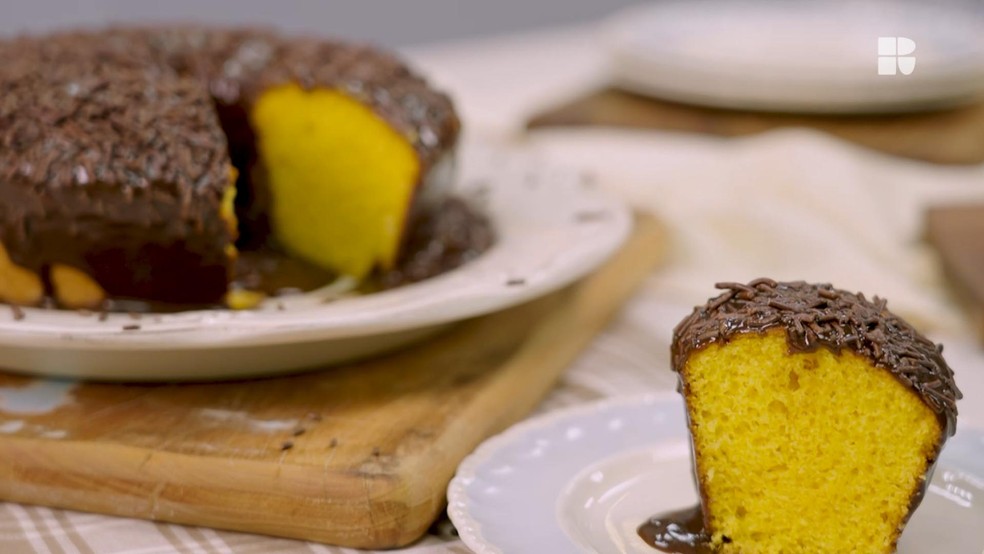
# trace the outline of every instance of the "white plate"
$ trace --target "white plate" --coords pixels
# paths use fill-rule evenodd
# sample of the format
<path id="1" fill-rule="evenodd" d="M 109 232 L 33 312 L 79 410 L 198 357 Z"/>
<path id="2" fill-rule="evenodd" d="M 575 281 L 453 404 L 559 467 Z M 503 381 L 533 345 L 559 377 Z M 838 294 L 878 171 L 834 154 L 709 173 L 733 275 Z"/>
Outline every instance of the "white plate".
<path id="1" fill-rule="evenodd" d="M 682 400 L 676 392 L 635 398 L 609 400 L 552 413 L 520 424 L 482 444 L 460 467 L 449 488 L 449 515 L 466 545 L 478 554 L 526 554 L 587 552 L 652 554 L 656 552 L 636 536 L 636 528 L 654 514 L 695 505 L 697 498 L 692 476 L 688 437 Z M 899 554 L 980 554 L 984 545 L 984 431 L 963 429 L 947 443 L 925 500 L 908 525 L 900 542 Z"/>
<path id="2" fill-rule="evenodd" d="M 685 102 L 736 108 L 817 112 L 880 112 L 919 109 L 965 102 L 984 92 L 984 14 L 967 3 L 904 2 L 889 0 L 832 0 L 821 2 L 792 2 L 761 0 L 674 0 L 630 8 L 612 17 L 605 34 L 617 82 L 631 90 Z M 878 75 L 878 38 L 901 36 L 915 41 L 915 67 L 911 74 Z"/>
<path id="3" fill-rule="evenodd" d="M 590 182 L 572 170 L 548 166 L 524 153 L 483 145 L 467 145 L 460 151 L 457 192 L 479 204 L 490 217 L 498 236 L 496 244 L 478 259 L 446 274 L 422 282 L 379 293 L 325 302 L 333 293 L 324 290 L 264 303 L 257 311 L 212 310 L 143 317 L 137 322 L 125 314 L 111 314 L 104 320 L 70 311 L 25 309 L 26 318 L 17 322 L 10 310 L 0 309 L 0 366 L 28 373 L 103 379 L 162 380 L 231 378 L 283 372 L 367 356 L 397 347 L 426 336 L 455 321 L 504 309 L 561 288 L 597 268 L 625 241 L 631 227 L 631 214 L 624 204 L 590 186 Z"/>

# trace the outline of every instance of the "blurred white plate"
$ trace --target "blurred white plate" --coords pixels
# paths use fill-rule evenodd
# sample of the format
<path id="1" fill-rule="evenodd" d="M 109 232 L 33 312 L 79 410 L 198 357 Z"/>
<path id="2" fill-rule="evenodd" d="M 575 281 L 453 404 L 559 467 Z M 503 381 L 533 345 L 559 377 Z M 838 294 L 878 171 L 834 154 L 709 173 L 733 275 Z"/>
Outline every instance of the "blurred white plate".
<path id="1" fill-rule="evenodd" d="M 132 319 L 126 314 L 111 314 L 104 320 L 70 311 L 25 309 L 25 319 L 16 321 L 10 309 L 0 309 L 0 367 L 28 373 L 117 380 L 174 380 L 233 378 L 284 372 L 359 358 L 389 350 L 428 336 L 452 322 L 500 310 L 559 289 L 597 268 L 623 243 L 631 227 L 631 214 L 625 205 L 593 188 L 578 172 L 549 166 L 519 151 L 470 144 L 460 151 L 457 193 L 476 202 L 490 216 L 498 238 L 493 248 L 472 262 L 446 274 L 422 282 L 379 293 L 330 301 L 332 291 L 324 290 L 268 302 L 252 311 L 206 310 Z"/>
<path id="2" fill-rule="evenodd" d="M 884 112 L 923 109 L 967 102 L 984 92 L 984 13 L 971 2 L 919 2 L 880 0 L 831 0 L 822 2 L 765 0 L 673 0 L 633 7 L 618 13 L 606 24 L 605 35 L 616 80 L 623 88 L 683 102 L 735 108 L 815 112 Z M 915 67 L 911 74 L 878 75 L 878 37 L 905 37 L 915 42 Z"/>
<path id="3" fill-rule="evenodd" d="M 449 488 L 449 515 L 466 545 L 478 554 L 528 554 L 585 552 L 653 554 L 657 552 L 637 537 L 636 529 L 652 515 L 695 505 L 697 498 L 692 475 L 689 443 L 682 399 L 676 392 L 634 398 L 612 399 L 549 414 L 517 425 L 484 443 L 462 463 Z M 979 554 L 984 546 L 984 432 L 965 428 L 947 443 L 925 500 L 906 528 L 899 545 L 899 554 L 942 552 L 949 554 Z"/>

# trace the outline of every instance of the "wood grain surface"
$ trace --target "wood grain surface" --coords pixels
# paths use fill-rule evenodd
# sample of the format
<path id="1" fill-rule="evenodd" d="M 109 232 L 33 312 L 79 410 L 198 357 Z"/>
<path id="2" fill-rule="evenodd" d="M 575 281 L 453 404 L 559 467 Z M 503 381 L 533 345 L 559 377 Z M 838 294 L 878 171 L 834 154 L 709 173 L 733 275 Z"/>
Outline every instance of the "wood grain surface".
<path id="1" fill-rule="evenodd" d="M 926 235 L 930 243 L 937 251 L 944 270 L 961 305 L 965 308 L 977 330 L 979 338 L 984 342 L 984 204 L 976 203 L 932 207 L 926 213 Z"/>
<path id="2" fill-rule="evenodd" d="M 40 380 L 0 373 L 0 392 L 6 412 L 0 412 L 0 498 L 11 501 L 312 540 L 353 547 L 384 548 L 400 546 L 418 539 L 444 508 L 446 487 L 458 464 L 479 442 L 523 417 L 533 409 L 568 366 L 651 271 L 662 256 L 666 242 L 661 226 L 651 218 L 640 216 L 628 244 L 596 274 L 561 291 L 513 309 L 464 322 L 425 344 L 376 360 L 292 376 L 260 380 L 182 385 L 78 383 Z"/>
<path id="3" fill-rule="evenodd" d="M 530 119 L 527 125 L 530 129 L 561 126 L 603 126 L 701 133 L 726 137 L 740 137 L 786 127 L 804 127 L 819 130 L 856 144 L 889 154 L 942 164 L 974 164 L 984 162 L 984 102 L 947 110 L 897 114 L 849 115 L 822 115 L 775 113 L 732 110 L 687 105 L 648 97 L 614 89 L 603 89 L 572 100 L 559 106 L 548 107 Z"/>

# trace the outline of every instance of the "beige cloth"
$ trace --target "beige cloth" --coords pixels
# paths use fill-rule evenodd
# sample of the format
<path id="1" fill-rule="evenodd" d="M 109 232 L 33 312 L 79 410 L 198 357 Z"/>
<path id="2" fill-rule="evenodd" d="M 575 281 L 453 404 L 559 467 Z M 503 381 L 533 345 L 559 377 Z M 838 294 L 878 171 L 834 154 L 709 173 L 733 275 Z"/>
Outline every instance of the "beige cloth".
<path id="1" fill-rule="evenodd" d="M 961 425 L 984 425 L 984 355 L 972 336 L 967 320 L 947 294 L 931 254 L 919 240 L 922 207 L 929 203 L 967 197 L 984 198 L 984 168 L 942 168 L 875 155 L 808 131 L 791 130 L 735 141 L 662 134 L 600 131 L 541 132 L 524 143 L 545 158 L 579 166 L 594 174 L 602 185 L 661 216 L 674 233 L 670 262 L 656 274 L 570 370 L 539 410 L 546 411 L 603 397 L 671 389 L 676 381 L 669 369 L 669 342 L 674 324 L 714 292 L 713 282 L 760 277 L 830 281 L 839 286 L 887 297 L 891 308 L 911 317 L 947 346 L 947 356 L 967 397 L 961 404 Z M 536 105 L 599 77 L 599 58 L 588 31 L 573 30 L 418 51 L 415 58 L 453 90 L 476 134 L 508 137 Z M 159 553 L 349 553 L 354 551 L 295 541 L 0 503 L 0 553 L 154 554 Z M 454 539 L 432 536 L 404 551 L 408 554 L 467 553 L 468 549 Z"/>

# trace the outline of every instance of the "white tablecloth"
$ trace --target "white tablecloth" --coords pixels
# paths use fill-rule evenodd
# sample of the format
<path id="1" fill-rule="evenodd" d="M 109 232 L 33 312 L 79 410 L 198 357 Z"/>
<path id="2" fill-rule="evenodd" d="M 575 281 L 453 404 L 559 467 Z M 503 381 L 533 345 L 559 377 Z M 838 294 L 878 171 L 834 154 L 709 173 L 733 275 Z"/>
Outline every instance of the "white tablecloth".
<path id="1" fill-rule="evenodd" d="M 713 283 L 763 277 L 831 282 L 837 286 L 889 298 L 889 307 L 911 319 L 936 340 L 945 342 L 947 356 L 967 397 L 960 403 L 961 425 L 984 425 L 984 352 L 976 342 L 967 319 L 946 290 L 933 253 L 920 241 L 922 211 L 927 204 L 963 198 L 984 199 L 984 167 L 940 167 L 882 156 L 807 130 L 791 129 L 744 139 L 721 139 L 688 135 L 606 130 L 540 131 L 529 137 L 518 132 L 526 116 L 538 108 L 604 81 L 604 62 L 592 30 L 578 28 L 417 49 L 409 53 L 416 63 L 454 94 L 468 126 L 468 139 L 507 140 L 547 158 L 591 171 L 600 185 L 663 218 L 673 233 L 670 258 L 572 368 L 539 409 L 545 411 L 602 397 L 670 389 L 676 382 L 669 370 L 669 341 L 673 326 L 693 307 L 715 293 Z M 0 552 L 143 554 L 174 552 L 200 553 L 355 552 L 350 550 L 272 538 L 0 503 Z M 406 553 L 469 552 L 453 538 L 430 536 Z"/>

